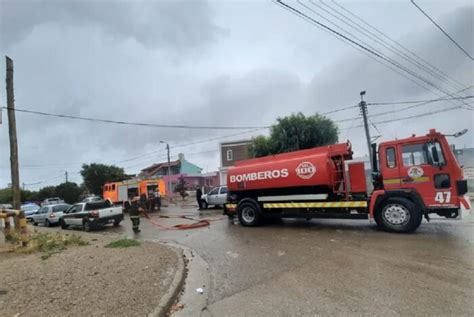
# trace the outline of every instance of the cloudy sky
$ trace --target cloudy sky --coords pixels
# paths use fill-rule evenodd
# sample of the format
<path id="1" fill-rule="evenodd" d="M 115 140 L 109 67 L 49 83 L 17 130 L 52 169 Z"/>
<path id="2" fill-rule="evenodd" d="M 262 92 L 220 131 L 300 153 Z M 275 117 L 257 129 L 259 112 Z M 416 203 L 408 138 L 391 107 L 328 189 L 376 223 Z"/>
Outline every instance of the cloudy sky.
<path id="1" fill-rule="evenodd" d="M 409 1 L 289 2 L 292 6 L 381 53 L 406 71 L 367 55 L 269 1 L 10 1 L 0 0 L 0 52 L 11 57 L 15 64 L 15 95 L 17 108 L 87 117 L 161 124 L 242 127 L 259 127 L 271 125 L 277 117 L 300 111 L 308 115 L 318 112 L 322 113 L 355 105 L 359 100 L 359 91 L 367 90 L 367 102 L 386 102 L 440 98 L 474 85 L 474 64 L 419 12 Z M 67 170 L 72 181 L 81 182 L 78 172 L 82 163 L 114 163 L 133 173 L 157 161 L 165 161 L 166 151 L 160 140 L 170 142 L 173 159 L 181 152 L 205 171 L 214 171 L 219 167 L 218 146 L 220 141 L 242 139 L 267 132 L 263 130 L 201 130 L 152 128 L 89 122 L 17 113 L 21 181 L 31 189 L 61 183 Z M 474 111 L 461 108 L 432 115 L 390 122 L 386 121 L 462 106 L 459 101 L 444 101 L 404 110 L 408 105 L 370 106 L 371 132 L 382 140 L 424 133 L 433 127 L 450 134 L 464 128 L 471 129 L 464 137 L 452 141 L 459 147 L 474 147 Z M 474 56 L 474 10 L 472 1 L 438 1 L 418 0 L 418 4 L 470 53 Z M 328 115 L 335 120 L 356 119 L 337 123 L 341 130 L 339 140 L 351 139 L 357 156 L 367 153 L 358 110 L 354 108 Z M 0 188 L 10 183 L 7 114 L 3 110 L 0 128 Z M 351 20 L 370 32 L 363 34 L 352 28 Z M 5 106 L 6 95 L 4 88 L 0 90 L 0 105 Z M 366 35 L 390 41 L 382 46 Z M 456 96 L 474 95 L 474 89 L 469 89 Z M 0 64 L 0 75 L 6 74 L 3 58 Z M 359 18 L 369 22 L 375 29 L 363 23 Z M 396 48 L 398 56 L 386 48 Z"/>

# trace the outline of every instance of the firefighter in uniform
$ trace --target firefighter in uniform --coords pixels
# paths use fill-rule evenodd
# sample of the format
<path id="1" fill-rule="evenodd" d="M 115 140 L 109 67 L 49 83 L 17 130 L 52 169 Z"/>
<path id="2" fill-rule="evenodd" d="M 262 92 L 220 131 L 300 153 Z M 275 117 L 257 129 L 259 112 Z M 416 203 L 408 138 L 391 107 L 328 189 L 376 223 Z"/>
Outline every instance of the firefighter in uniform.
<path id="1" fill-rule="evenodd" d="M 142 230 L 139 229 L 140 221 L 140 213 L 143 212 L 143 209 L 139 202 L 139 197 L 137 196 L 132 199 L 130 209 L 129 207 L 130 218 L 132 222 L 132 227 L 134 233 L 138 233 Z"/>

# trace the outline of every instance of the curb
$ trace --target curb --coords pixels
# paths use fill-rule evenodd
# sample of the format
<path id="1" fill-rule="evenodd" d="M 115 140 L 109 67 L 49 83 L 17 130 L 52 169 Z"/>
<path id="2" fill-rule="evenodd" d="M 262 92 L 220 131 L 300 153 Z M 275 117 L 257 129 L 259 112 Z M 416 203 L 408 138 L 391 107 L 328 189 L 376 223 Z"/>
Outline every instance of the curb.
<path id="1" fill-rule="evenodd" d="M 158 306 L 147 316 L 152 317 L 163 317 L 168 316 L 168 313 L 182 289 L 184 284 L 185 278 L 185 273 L 184 256 L 182 251 L 174 247 L 166 246 L 171 248 L 177 255 L 179 259 L 178 264 L 177 270 L 168 291 L 161 299 Z"/>

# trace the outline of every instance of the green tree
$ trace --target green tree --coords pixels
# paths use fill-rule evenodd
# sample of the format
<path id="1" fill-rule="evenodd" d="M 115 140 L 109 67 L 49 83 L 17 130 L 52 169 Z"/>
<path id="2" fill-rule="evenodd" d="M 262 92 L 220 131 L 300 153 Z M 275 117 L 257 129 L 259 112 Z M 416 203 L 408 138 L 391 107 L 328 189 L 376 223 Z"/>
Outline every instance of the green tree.
<path id="1" fill-rule="evenodd" d="M 332 120 L 318 114 L 306 117 L 302 112 L 289 116 L 277 119 L 277 124 L 271 127 L 270 136 L 259 136 L 254 138 L 250 148 L 251 156 L 258 157 L 287 152 L 338 143 L 338 128 Z"/>
<path id="2" fill-rule="evenodd" d="M 70 204 L 75 203 L 79 201 L 83 191 L 76 183 L 72 182 L 66 182 L 56 186 L 56 187 L 54 192 L 56 196 L 62 198 L 65 202 Z"/>
<path id="3" fill-rule="evenodd" d="M 105 183 L 110 182 L 120 181 L 130 178 L 125 173 L 123 169 L 113 165 L 109 165 L 93 163 L 91 164 L 84 164 L 82 167 L 81 174 L 84 180 L 84 184 L 89 191 L 96 195 L 102 195 L 102 188 Z"/>
<path id="4" fill-rule="evenodd" d="M 55 186 L 46 186 L 48 187 L 44 187 L 39 190 L 38 197 L 39 200 L 43 200 L 47 198 L 50 198 L 55 196 Z"/>
<path id="5" fill-rule="evenodd" d="M 183 201 L 188 194 L 186 193 L 188 185 L 186 182 L 183 175 L 178 178 L 178 182 L 175 187 L 174 190 L 175 193 L 179 193 L 182 197 Z"/>
<path id="6" fill-rule="evenodd" d="M 25 190 L 21 189 L 20 192 L 21 201 L 23 202 L 28 201 L 34 201 L 38 200 L 38 192 L 36 191 Z M 0 189 L 0 203 L 11 203 L 12 201 L 12 189 L 7 187 L 7 188 Z"/>
<path id="7" fill-rule="evenodd" d="M 0 203 L 11 203 L 12 201 L 12 189 L 8 187 L 6 188 L 0 189 Z"/>

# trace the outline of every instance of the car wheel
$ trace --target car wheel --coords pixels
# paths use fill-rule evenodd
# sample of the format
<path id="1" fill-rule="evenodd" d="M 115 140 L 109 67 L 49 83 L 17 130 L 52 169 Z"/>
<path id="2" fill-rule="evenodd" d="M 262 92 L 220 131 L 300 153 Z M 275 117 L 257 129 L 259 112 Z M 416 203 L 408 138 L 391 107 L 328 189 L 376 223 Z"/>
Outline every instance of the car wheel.
<path id="1" fill-rule="evenodd" d="M 422 219 L 422 213 L 419 207 L 409 200 L 401 197 L 394 197 L 386 199 L 375 214 L 376 223 L 386 231 L 402 233 L 406 233 L 415 231 L 421 223 Z"/>
<path id="2" fill-rule="evenodd" d="M 208 209 L 208 205 L 209 206 L 207 202 L 206 201 L 202 201 L 202 208 L 204 209 Z"/>
<path id="3" fill-rule="evenodd" d="M 262 214 L 261 216 L 261 211 L 259 206 L 256 202 L 252 200 L 248 200 L 248 201 L 241 202 L 238 207 L 238 215 L 240 223 L 244 226 L 256 226 L 260 224 L 261 222 Z"/>
<path id="4" fill-rule="evenodd" d="M 38 223 L 36 221 L 32 220 L 32 224 L 35 226 L 38 226 Z"/>
<path id="5" fill-rule="evenodd" d="M 51 224 L 47 218 L 45 221 L 45 227 L 51 227 Z"/>
<path id="6" fill-rule="evenodd" d="M 121 220 L 115 220 L 113 224 L 114 227 L 118 227 L 120 224 Z"/>
<path id="7" fill-rule="evenodd" d="M 92 229 L 91 223 L 87 220 L 84 220 L 83 223 L 83 230 L 87 232 L 90 232 Z"/>
<path id="8" fill-rule="evenodd" d="M 68 226 L 62 218 L 60 221 L 60 225 L 62 229 L 67 229 L 68 227 Z"/>

